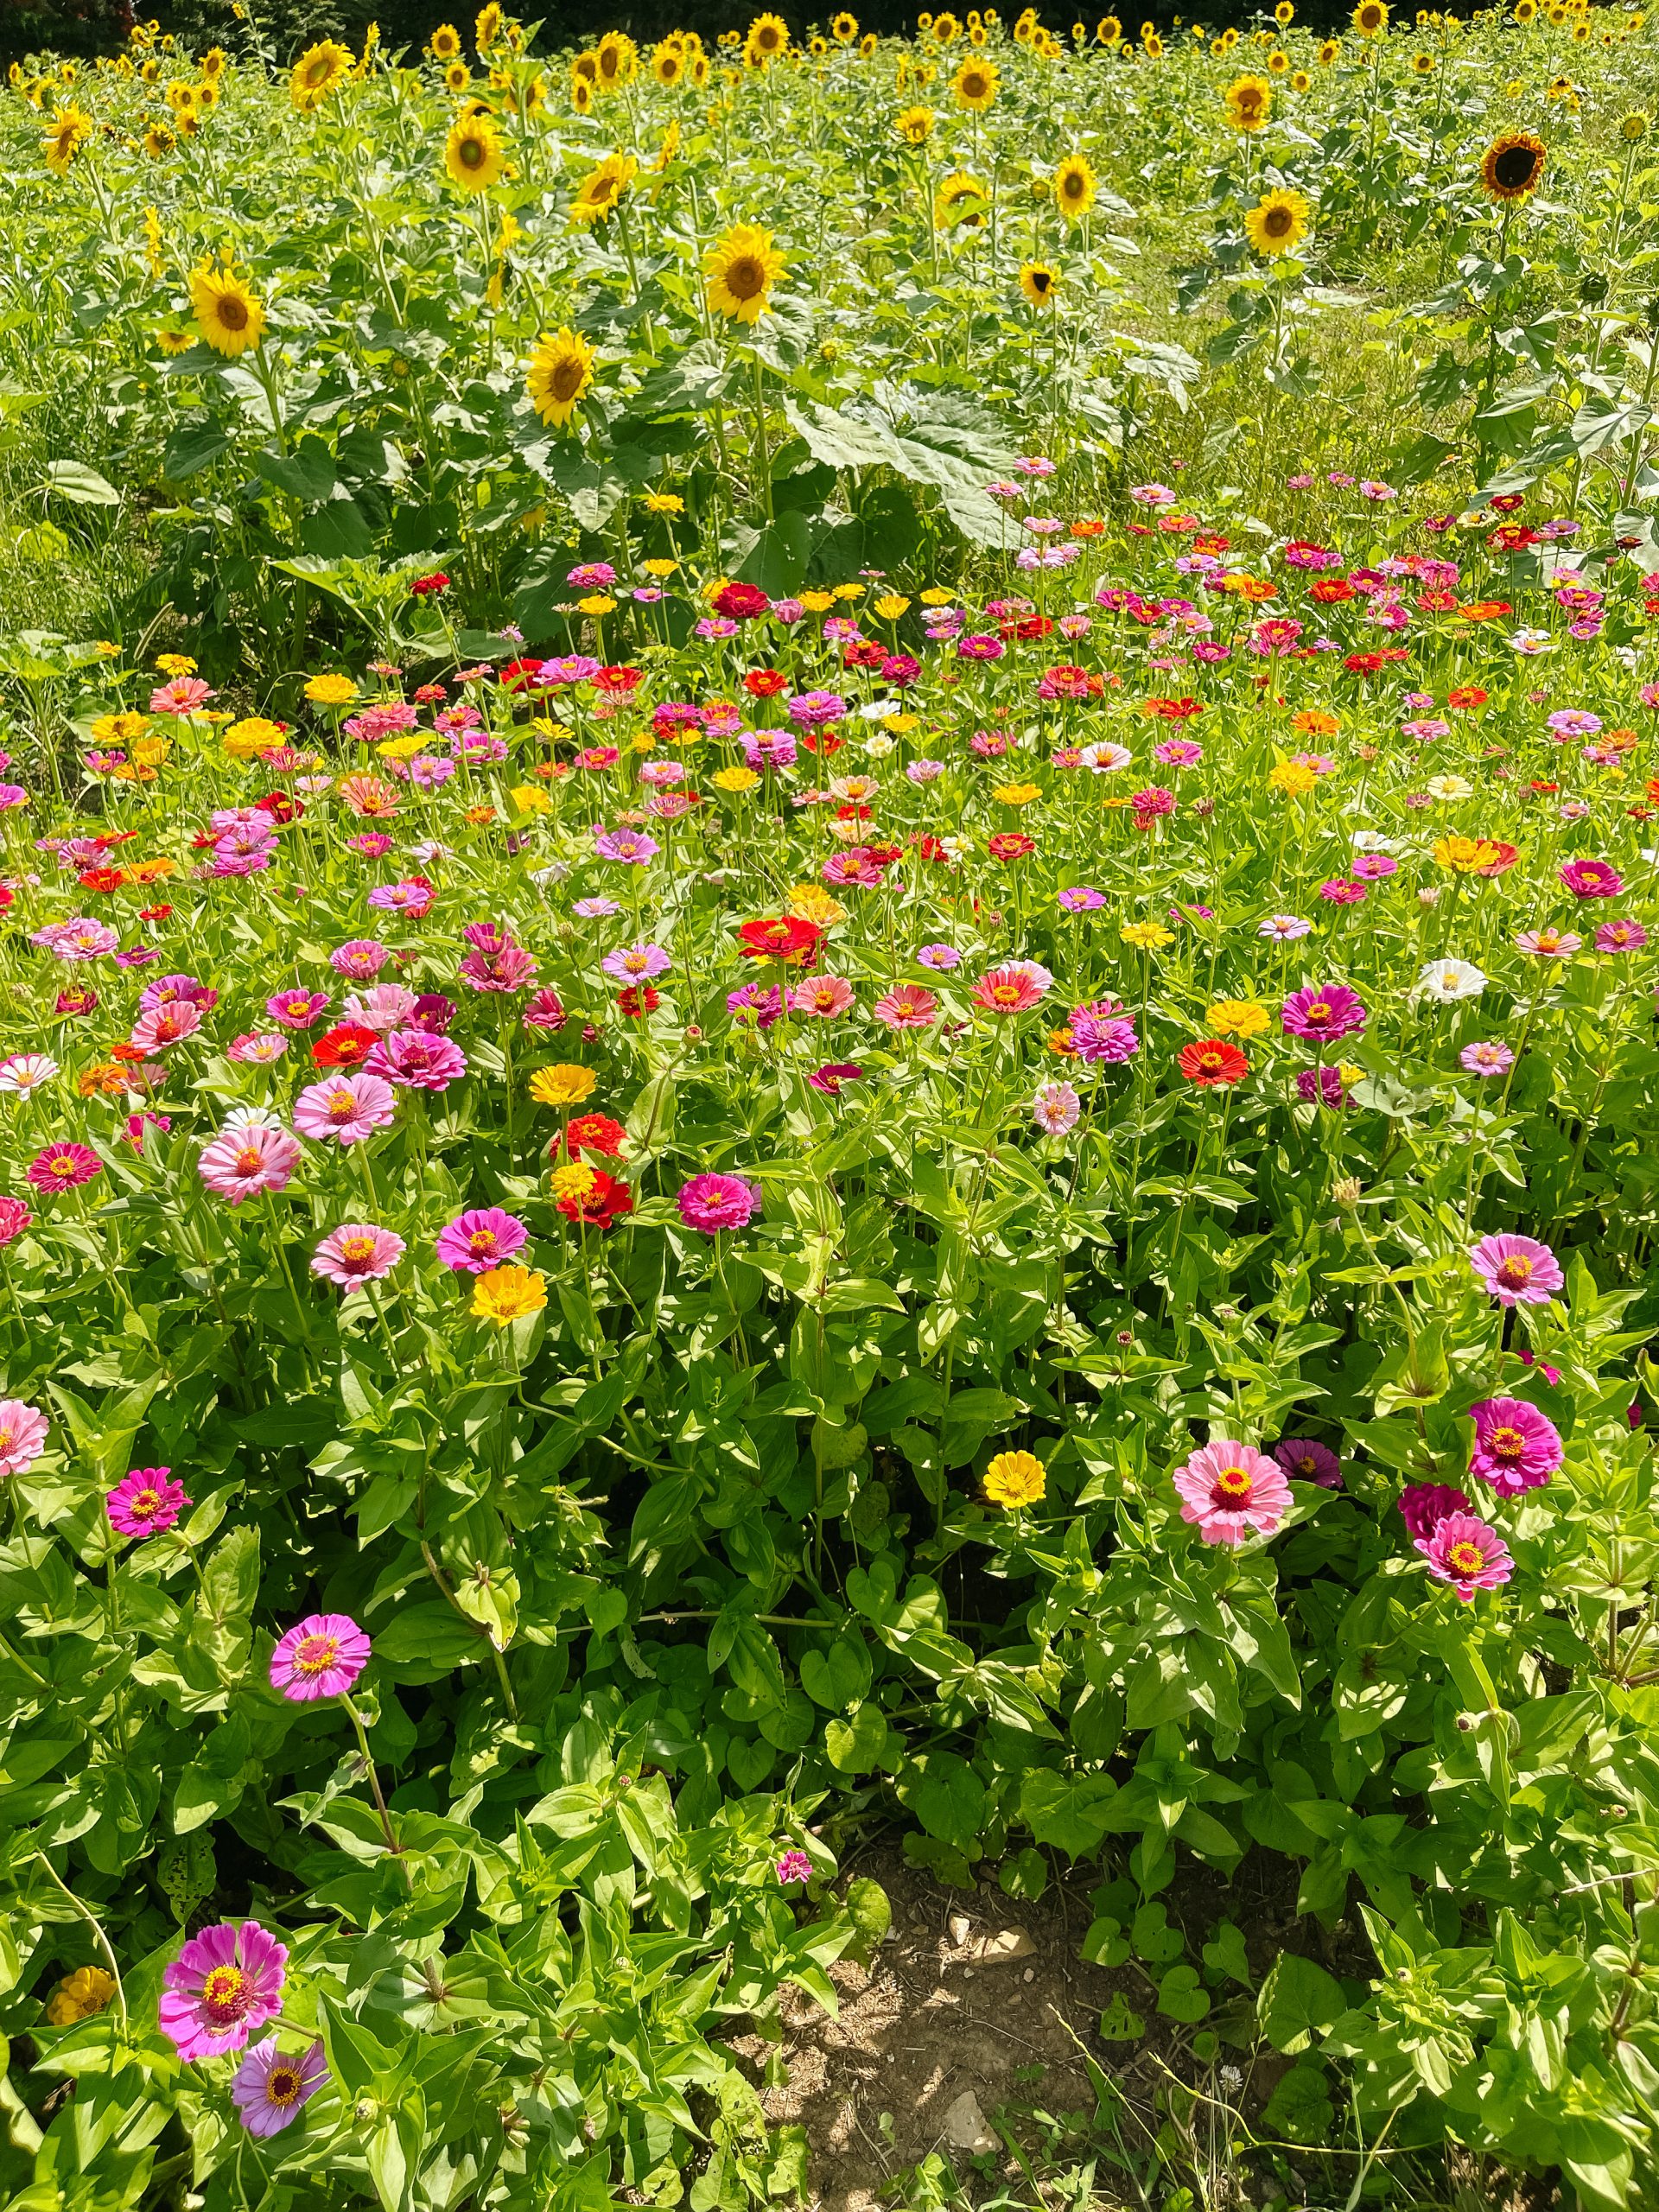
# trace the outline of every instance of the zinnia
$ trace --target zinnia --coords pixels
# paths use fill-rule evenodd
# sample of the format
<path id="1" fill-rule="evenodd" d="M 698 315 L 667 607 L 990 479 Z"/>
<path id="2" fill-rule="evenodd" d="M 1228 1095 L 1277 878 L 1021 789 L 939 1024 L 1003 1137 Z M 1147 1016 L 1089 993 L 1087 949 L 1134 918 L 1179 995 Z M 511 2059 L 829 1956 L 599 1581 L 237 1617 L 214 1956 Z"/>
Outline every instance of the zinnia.
<path id="1" fill-rule="evenodd" d="M 1197 1525 L 1204 1542 L 1236 1544 L 1245 1541 L 1253 1530 L 1268 1536 L 1278 1528 L 1294 1500 L 1285 1473 L 1276 1462 L 1246 1444 L 1219 1438 L 1196 1450 L 1173 1479 L 1181 1499 L 1181 1518 Z"/>
<path id="2" fill-rule="evenodd" d="M 1553 1294 L 1564 1287 L 1565 1274 L 1550 1247 L 1522 1235 L 1499 1232 L 1484 1238 L 1470 1252 L 1471 1268 L 1488 1293 L 1503 1306 L 1548 1304 Z"/>
<path id="3" fill-rule="evenodd" d="M 759 1201 L 759 1189 L 738 1178 L 719 1173 L 703 1173 L 691 1179 L 681 1189 L 677 1198 L 680 1217 L 686 1226 L 709 1235 L 744 1227 L 754 1215 Z"/>
<path id="4" fill-rule="evenodd" d="M 270 1685 L 291 1702 L 305 1702 L 346 1694 L 360 1675 L 371 1655 L 371 1640 L 353 1619 L 342 1614 L 325 1613 L 308 1616 L 283 1635 L 272 1652 L 269 1670 Z"/>
<path id="5" fill-rule="evenodd" d="M 316 1247 L 310 1263 L 312 1273 L 342 1287 L 348 1294 L 361 1284 L 386 1277 L 407 1249 L 403 1239 L 391 1230 L 371 1224 L 347 1224 L 329 1233 Z"/>
<path id="6" fill-rule="evenodd" d="M 344 1146 L 365 1141 L 377 1129 L 391 1122 L 394 1112 L 394 1095 L 389 1084 L 378 1076 L 359 1071 L 315 1084 L 300 1093 L 293 1106 L 295 1126 L 301 1135 L 319 1139 L 333 1137 Z"/>
<path id="7" fill-rule="evenodd" d="M 275 2036 L 248 2050 L 232 2082 L 232 2097 L 248 2133 L 261 2139 L 275 2135 L 292 2123 L 304 2106 L 329 2077 L 322 2039 L 315 2039 L 306 2051 L 297 2056 L 282 2053 Z"/>
<path id="8" fill-rule="evenodd" d="M 172 1479 L 170 1468 L 163 1466 L 133 1470 L 105 1496 L 110 1522 L 119 1535 L 141 1541 L 173 1526 L 184 1509 L 192 1503 L 181 1484 Z"/>
<path id="9" fill-rule="evenodd" d="M 477 1276 L 470 1310 L 475 1317 L 502 1329 L 544 1308 L 547 1302 L 545 1280 L 540 1274 L 518 1265 L 503 1265 Z"/>
<path id="10" fill-rule="evenodd" d="M 244 2048 L 251 2032 L 276 2016 L 280 2009 L 289 1951 L 254 1920 L 237 1925 L 224 1922 L 185 1942 L 178 1959 L 166 1966 L 157 2020 L 185 2062 L 219 2056 Z"/>
<path id="11" fill-rule="evenodd" d="M 297 1139 L 281 1127 L 253 1125 L 228 1128 L 205 1147 L 198 1163 L 198 1173 L 208 1189 L 234 1205 L 266 1191 L 276 1192 L 285 1188 L 302 1155 Z"/>
<path id="12" fill-rule="evenodd" d="M 499 1207 L 467 1211 L 440 1231 L 435 1243 L 436 1257 L 452 1271 L 483 1274 L 513 1257 L 527 1242 L 529 1233 L 525 1224 Z"/>
<path id="13" fill-rule="evenodd" d="M 6 1398 L 0 1402 L 0 1478 L 23 1471 L 41 1455 L 48 1430 L 48 1417 L 38 1408 L 23 1402 Z"/>
<path id="14" fill-rule="evenodd" d="M 1501 1497 L 1513 1497 L 1546 1483 L 1565 1458 L 1560 1436 L 1551 1421 L 1530 1402 L 1508 1396 L 1479 1401 L 1471 1409 L 1476 1433 L 1470 1472 L 1488 1483 Z"/>
<path id="15" fill-rule="evenodd" d="M 1513 1574 L 1513 1560 L 1498 1533 L 1471 1513 L 1452 1511 L 1438 1521 L 1428 1535 L 1416 1538 L 1416 1548 L 1425 1555 L 1431 1575 L 1451 1585 L 1460 1602 L 1470 1603 L 1478 1589 L 1497 1588 L 1508 1581 Z"/>
<path id="16" fill-rule="evenodd" d="M 1306 987 L 1287 998 L 1281 1009 L 1281 1024 L 1286 1033 L 1331 1042 L 1364 1028 L 1368 1017 L 1367 1010 L 1352 990 L 1340 984 L 1318 988 Z"/>

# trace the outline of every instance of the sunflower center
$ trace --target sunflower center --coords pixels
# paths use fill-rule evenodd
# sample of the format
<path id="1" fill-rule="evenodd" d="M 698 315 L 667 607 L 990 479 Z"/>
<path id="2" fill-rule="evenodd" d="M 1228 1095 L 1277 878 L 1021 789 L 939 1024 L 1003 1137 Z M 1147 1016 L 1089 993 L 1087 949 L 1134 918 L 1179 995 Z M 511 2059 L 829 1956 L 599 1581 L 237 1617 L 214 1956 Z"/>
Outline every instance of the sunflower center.
<path id="1" fill-rule="evenodd" d="M 1504 1260 L 1496 1272 L 1497 1281 L 1505 1288 L 1517 1290 L 1524 1288 L 1530 1280 L 1533 1271 L 1532 1262 L 1522 1255 L 1511 1255 Z"/>
<path id="2" fill-rule="evenodd" d="M 726 272 L 725 281 L 728 290 L 738 300 L 746 301 L 757 297 L 766 290 L 766 278 L 764 265 L 753 256 L 743 256 L 734 260 Z"/>
<path id="3" fill-rule="evenodd" d="M 231 331 L 240 331 L 247 327 L 249 318 L 246 304 L 233 295 L 228 295 L 219 300 L 215 310 L 217 318 L 222 327 Z"/>
<path id="4" fill-rule="evenodd" d="M 580 390 L 583 374 L 583 364 L 574 356 L 566 356 L 559 360 L 550 373 L 550 386 L 554 397 L 563 403 L 575 398 Z"/>
<path id="5" fill-rule="evenodd" d="M 246 2009 L 248 2002 L 246 1979 L 241 1970 L 232 1965 L 222 1965 L 211 1969 L 205 1978 L 202 1987 L 203 2004 L 216 2022 L 229 2023 L 238 2019 Z"/>
<path id="6" fill-rule="evenodd" d="M 1065 197 L 1071 200 L 1081 199 L 1084 190 L 1084 180 L 1078 173 L 1073 172 L 1067 175 L 1063 181 L 1062 190 Z"/>
<path id="7" fill-rule="evenodd" d="M 1293 227 L 1293 213 L 1289 208 L 1279 206 L 1268 209 L 1263 219 L 1263 229 L 1269 237 L 1276 238 L 1285 237 Z"/>
<path id="8" fill-rule="evenodd" d="M 293 1656 L 296 1671 L 308 1675 L 321 1674 L 334 1664 L 339 1656 L 339 1640 L 332 1635 L 319 1633 L 304 1637 L 296 1648 Z"/>
<path id="9" fill-rule="evenodd" d="M 1459 1576 L 1471 1576 L 1480 1572 L 1484 1564 L 1484 1556 L 1479 1547 L 1472 1541 L 1465 1540 L 1452 1545 L 1447 1554 L 1447 1562 Z"/>
<path id="10" fill-rule="evenodd" d="M 1535 156 L 1531 147 L 1517 146 L 1506 149 L 1497 156 L 1493 165 L 1493 173 L 1496 181 L 1505 189 L 1518 190 L 1529 184 L 1534 175 Z"/>
<path id="11" fill-rule="evenodd" d="M 463 167 L 473 170 L 483 166 L 486 156 L 482 142 L 475 137 L 462 139 L 458 148 L 458 156 Z"/>
<path id="12" fill-rule="evenodd" d="M 1242 1465 L 1234 1465 L 1222 1468 L 1216 1476 L 1213 1487 L 1215 1498 L 1223 1504 L 1234 1505 L 1248 1503 L 1252 1494 L 1253 1482 L 1250 1473 Z"/>

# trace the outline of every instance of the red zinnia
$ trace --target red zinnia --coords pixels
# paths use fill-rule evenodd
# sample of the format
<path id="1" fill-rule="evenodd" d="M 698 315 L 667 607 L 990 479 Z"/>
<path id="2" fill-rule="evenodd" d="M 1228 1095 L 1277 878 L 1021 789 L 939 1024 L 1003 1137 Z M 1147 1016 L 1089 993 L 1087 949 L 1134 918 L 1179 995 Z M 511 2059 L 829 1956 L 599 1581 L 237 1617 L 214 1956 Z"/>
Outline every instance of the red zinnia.
<path id="1" fill-rule="evenodd" d="M 766 698 L 777 696 L 787 688 L 789 679 L 782 671 L 767 669 L 759 669 L 747 671 L 743 680 L 745 689 L 752 697 Z"/>
<path id="2" fill-rule="evenodd" d="M 1318 604 L 1335 604 L 1351 600 L 1356 596 L 1356 588 L 1344 577 L 1322 577 L 1315 581 L 1310 588 L 1310 596 Z"/>
<path id="3" fill-rule="evenodd" d="M 1036 841 L 1032 836 L 1018 832 L 1004 832 L 993 835 L 988 842 L 988 851 L 992 858 L 1001 861 L 1007 861 L 1025 856 L 1035 849 Z"/>
<path id="4" fill-rule="evenodd" d="M 565 1152 L 573 1159 L 581 1152 L 596 1152 L 606 1157 L 620 1158 L 626 1135 L 624 1124 L 600 1112 L 573 1117 L 563 1133 L 554 1137 L 549 1149 L 549 1158 L 556 1160 Z"/>
<path id="5" fill-rule="evenodd" d="M 643 670 L 629 665 L 608 665 L 601 669 L 591 680 L 594 689 L 600 692 L 617 696 L 630 695 L 643 679 Z"/>
<path id="6" fill-rule="evenodd" d="M 439 594 L 448 588 L 450 581 L 447 575 L 439 571 L 412 580 L 410 588 L 412 594 L 420 597 Z"/>
<path id="7" fill-rule="evenodd" d="M 1248 1074 L 1249 1064 L 1246 1056 L 1237 1046 L 1222 1040 L 1206 1039 L 1186 1045 L 1177 1057 L 1180 1072 L 1196 1085 L 1204 1088 L 1228 1086 L 1239 1082 Z"/>
<path id="8" fill-rule="evenodd" d="M 635 1018 L 654 1012 L 660 1003 L 660 995 L 652 986 L 646 984 L 642 986 L 627 985 L 617 993 L 615 1001 L 620 1013 L 627 1017 Z"/>
<path id="9" fill-rule="evenodd" d="M 77 879 L 80 887 L 92 892 L 106 894 L 112 892 L 128 880 L 126 871 L 116 867 L 104 867 L 83 872 Z"/>
<path id="10" fill-rule="evenodd" d="M 1179 723 L 1194 718 L 1205 710 L 1203 703 L 1192 696 L 1174 697 L 1161 696 L 1147 699 L 1143 704 L 1143 712 L 1150 717 Z"/>
<path id="11" fill-rule="evenodd" d="M 819 925 L 794 915 L 753 920 L 741 925 L 737 932 L 740 950 L 746 957 L 776 960 L 791 964 L 804 962 L 815 954 L 824 932 Z"/>
<path id="12" fill-rule="evenodd" d="M 349 1021 L 338 1024 L 318 1037 L 312 1045 L 313 1059 L 318 1066 L 353 1068 L 361 1065 L 378 1040 L 378 1033 L 361 1024 Z"/>
<path id="13" fill-rule="evenodd" d="M 302 803 L 278 788 L 254 802 L 256 808 L 264 812 L 276 824 L 286 824 L 300 818 L 305 810 Z"/>
<path id="14" fill-rule="evenodd" d="M 879 642 L 865 640 L 848 645 L 842 653 L 843 665 L 850 669 L 880 669 L 888 658 L 887 648 Z"/>
<path id="15" fill-rule="evenodd" d="M 715 594 L 713 604 L 716 613 L 729 619 L 741 620 L 757 618 L 767 613 L 772 603 L 768 595 L 754 585 L 741 582 L 728 582 Z"/>
<path id="16" fill-rule="evenodd" d="M 617 1217 L 632 1211 L 634 1200 L 630 1185 L 601 1170 L 594 1170 L 594 1186 L 581 1198 L 567 1197 L 557 1201 L 558 1212 L 569 1221 L 607 1231 Z"/>

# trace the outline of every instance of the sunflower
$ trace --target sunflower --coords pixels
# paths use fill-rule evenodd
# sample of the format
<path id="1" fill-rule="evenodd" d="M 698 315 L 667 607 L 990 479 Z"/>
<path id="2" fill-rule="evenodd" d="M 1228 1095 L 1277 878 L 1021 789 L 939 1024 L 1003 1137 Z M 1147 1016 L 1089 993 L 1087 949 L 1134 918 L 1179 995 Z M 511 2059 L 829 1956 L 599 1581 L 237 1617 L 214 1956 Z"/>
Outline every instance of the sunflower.
<path id="1" fill-rule="evenodd" d="M 481 56 L 487 54 L 501 35 L 505 19 L 503 10 L 498 0 L 486 0 L 486 3 L 476 17 L 474 29 L 475 51 Z"/>
<path id="2" fill-rule="evenodd" d="M 1268 79 L 1256 75 L 1244 75 L 1233 81 L 1224 95 L 1228 123 L 1232 129 L 1243 133 L 1254 133 L 1264 128 L 1270 115 L 1273 89 Z"/>
<path id="3" fill-rule="evenodd" d="M 933 111 L 924 105 L 913 105 L 903 111 L 895 119 L 893 127 L 896 134 L 906 145 L 919 147 L 927 142 L 933 130 L 935 118 Z"/>
<path id="4" fill-rule="evenodd" d="M 1535 190 L 1541 175 L 1547 151 L 1541 141 L 1528 131 L 1503 132 L 1491 143 L 1481 158 L 1480 170 L 1482 187 L 1489 197 L 1497 202 L 1512 202 L 1524 198 Z"/>
<path id="5" fill-rule="evenodd" d="M 569 224 L 572 228 L 586 227 L 605 220 L 615 211 L 639 171 L 635 157 L 614 152 L 606 156 L 577 186 L 569 213 Z"/>
<path id="6" fill-rule="evenodd" d="M 976 227 L 984 221 L 988 210 L 988 188 L 982 181 L 965 172 L 954 172 L 944 178 L 936 193 L 934 202 L 934 227 L 944 231 L 960 226 Z"/>
<path id="7" fill-rule="evenodd" d="M 1239 41 L 1239 33 L 1235 27 L 1229 26 L 1219 34 L 1217 43 L 1224 52 L 1230 53 L 1236 48 Z"/>
<path id="8" fill-rule="evenodd" d="M 1000 82 L 999 73 L 994 63 L 970 57 L 961 64 L 953 80 L 952 89 L 958 105 L 976 113 L 987 111 L 996 99 Z"/>
<path id="9" fill-rule="evenodd" d="M 43 141 L 44 159 L 48 168 L 56 175 L 67 175 L 79 149 L 92 134 L 94 127 L 92 118 L 73 105 L 60 110 L 53 118 Z"/>
<path id="10" fill-rule="evenodd" d="M 746 57 L 757 56 L 762 67 L 783 56 L 789 48 L 789 31 L 782 18 L 772 13 L 763 13 L 753 19 L 745 41 Z"/>
<path id="11" fill-rule="evenodd" d="M 651 74 L 660 86 L 671 86 L 680 82 L 685 73 L 685 59 L 683 47 L 670 40 L 664 40 L 653 48 L 650 61 Z"/>
<path id="12" fill-rule="evenodd" d="M 227 57 L 224 50 L 218 47 L 213 47 L 202 56 L 199 66 L 200 76 L 210 81 L 217 81 L 222 77 L 227 63 Z"/>
<path id="13" fill-rule="evenodd" d="M 1354 29 L 1363 38 L 1370 40 L 1386 31 L 1389 24 L 1389 10 L 1386 0 L 1359 0 L 1352 12 L 1351 20 Z"/>
<path id="14" fill-rule="evenodd" d="M 297 112 L 309 112 L 316 110 L 351 70 L 355 58 L 348 49 L 334 40 L 325 40 L 309 47 L 295 65 L 290 76 L 289 89 L 291 105 Z"/>
<path id="15" fill-rule="evenodd" d="M 177 79 L 169 83 L 165 88 L 164 98 L 169 108 L 175 113 L 186 112 L 196 105 L 196 88 L 186 80 Z"/>
<path id="16" fill-rule="evenodd" d="M 1312 78 L 1306 71 L 1297 71 L 1291 77 L 1290 83 L 1292 89 L 1298 93 L 1305 93 L 1310 90 L 1312 83 Z"/>
<path id="17" fill-rule="evenodd" d="M 499 181 L 506 168 L 505 150 L 493 120 L 486 112 L 461 115 L 454 124 L 446 141 L 444 157 L 445 171 L 459 189 L 470 194 L 482 193 Z"/>
<path id="18" fill-rule="evenodd" d="M 1535 0 L 1516 0 L 1513 13 L 1515 21 L 1518 23 L 1527 23 L 1535 19 L 1537 11 Z"/>
<path id="19" fill-rule="evenodd" d="M 1287 27 L 1294 20 L 1294 10 L 1293 0 L 1278 0 L 1273 12 L 1274 20 L 1281 28 Z"/>
<path id="20" fill-rule="evenodd" d="M 591 88 L 596 86 L 599 79 L 599 61 L 596 51 L 590 49 L 578 53 L 570 64 L 573 80 L 586 81 Z"/>
<path id="21" fill-rule="evenodd" d="M 832 36 L 839 45 L 847 46 L 854 44 L 859 37 L 859 25 L 856 17 L 849 12 L 843 10 L 836 14 L 832 20 L 830 29 Z"/>
<path id="22" fill-rule="evenodd" d="M 1282 49 L 1275 48 L 1268 54 L 1267 66 L 1270 74 L 1281 75 L 1287 73 L 1289 69 L 1289 57 Z"/>
<path id="23" fill-rule="evenodd" d="M 1093 206 L 1097 194 L 1097 178 L 1088 160 L 1078 153 L 1065 157 L 1057 168 L 1053 181 L 1054 197 L 1061 213 L 1070 221 L 1079 221 Z"/>
<path id="24" fill-rule="evenodd" d="M 1618 133 L 1623 142 L 1632 144 L 1637 143 L 1646 135 L 1650 126 L 1650 119 L 1643 111 L 1631 111 L 1622 118 L 1618 125 Z"/>
<path id="25" fill-rule="evenodd" d="M 639 54 L 634 40 L 620 31 L 608 31 L 601 37 L 594 51 L 596 66 L 595 90 L 607 91 L 620 89 L 631 83 L 638 73 Z"/>
<path id="26" fill-rule="evenodd" d="M 1050 264 L 1039 261 L 1023 263 L 1018 274 L 1020 289 L 1027 302 L 1036 308 L 1052 304 L 1060 283 L 1059 271 Z"/>
<path id="27" fill-rule="evenodd" d="M 1317 52 L 1316 59 L 1322 68 L 1332 66 L 1340 58 L 1341 49 L 1339 39 L 1332 37 L 1322 42 Z"/>
<path id="28" fill-rule="evenodd" d="M 464 60 L 458 58 L 447 65 L 442 74 L 447 90 L 458 96 L 463 94 L 468 90 L 472 80 L 470 69 Z"/>
<path id="29" fill-rule="evenodd" d="M 1157 33 L 1148 26 L 1143 29 L 1141 41 L 1142 51 L 1149 60 L 1155 60 L 1161 59 L 1165 50 L 1163 41 Z"/>
<path id="30" fill-rule="evenodd" d="M 143 142 L 143 150 L 150 159 L 158 161 L 165 158 L 175 150 L 177 142 L 174 131 L 163 125 L 156 123 L 147 129 Z"/>
<path id="31" fill-rule="evenodd" d="M 711 65 L 706 54 L 699 50 L 693 53 L 690 61 L 688 73 L 694 87 L 700 90 L 706 86 L 709 76 Z"/>
<path id="32" fill-rule="evenodd" d="M 192 272 L 188 284 L 191 301 L 201 336 L 214 351 L 232 359 L 260 345 L 264 327 L 264 313 L 261 303 L 235 271 L 205 258 Z"/>
<path id="33" fill-rule="evenodd" d="M 961 35 L 962 25 L 955 16 L 948 11 L 933 17 L 928 28 L 936 43 L 944 46 L 953 43 Z M 1035 18 L 1028 10 L 1016 23 L 1014 36 L 1028 43 Z M 1022 36 L 1021 25 L 1026 26 Z"/>
<path id="34" fill-rule="evenodd" d="M 528 394 L 541 421 L 562 429 L 569 423 L 593 381 L 595 350 L 566 325 L 551 335 L 544 334 L 531 356 L 526 382 Z"/>
<path id="35" fill-rule="evenodd" d="M 753 326 L 768 308 L 770 289 L 785 270 L 785 257 L 773 245 L 769 230 L 741 223 L 730 228 L 709 251 L 705 262 L 709 304 L 722 316 Z"/>
<path id="36" fill-rule="evenodd" d="M 1253 250 L 1265 257 L 1275 257 L 1293 251 L 1307 232 L 1310 210 L 1306 198 L 1293 189 L 1277 189 L 1266 194 L 1256 207 L 1246 212 L 1243 226 Z"/>
<path id="37" fill-rule="evenodd" d="M 205 79 L 194 88 L 196 106 L 199 110 L 208 111 L 217 107 L 221 97 L 219 87 L 215 80 Z"/>
<path id="38" fill-rule="evenodd" d="M 191 333 L 175 325 L 166 325 L 155 333 L 156 346 L 165 357 L 175 358 L 189 351 L 196 341 Z"/>
<path id="39" fill-rule="evenodd" d="M 1109 48 L 1116 48 L 1122 39 L 1122 28 L 1120 20 L 1114 16 L 1108 16 L 1098 22 L 1096 28 L 1096 36 L 1098 42 Z"/>

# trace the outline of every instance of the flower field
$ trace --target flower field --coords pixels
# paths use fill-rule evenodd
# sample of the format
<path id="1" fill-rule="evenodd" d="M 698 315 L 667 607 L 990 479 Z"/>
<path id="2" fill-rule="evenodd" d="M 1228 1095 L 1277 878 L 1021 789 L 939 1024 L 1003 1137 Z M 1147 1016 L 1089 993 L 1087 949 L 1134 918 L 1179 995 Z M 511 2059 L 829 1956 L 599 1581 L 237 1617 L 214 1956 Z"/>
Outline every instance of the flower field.
<path id="1" fill-rule="evenodd" d="M 1061 1878 L 1093 1886 L 1083 1956 L 1116 1977 L 1088 2052 L 1100 2099 L 1148 2037 L 1167 2060 L 1128 2204 L 1643 2206 L 1659 2197 L 1659 1383 L 1646 1349 L 1659 1326 L 1659 664 L 1656 49 L 1640 13 L 1586 5 L 1305 30 L 1286 1 L 1242 30 L 928 16 L 905 39 L 783 23 L 550 52 L 494 8 L 416 47 L 284 49 L 240 7 L 228 54 L 139 28 L 118 57 L 17 64 L 0 111 L 0 1675 L 5 2201 L 28 2210 L 747 2207 L 810 2197 L 809 2144 L 766 2128 L 759 2072 L 730 2047 L 881 1943 L 889 1907 L 859 1860 L 879 1835 L 932 1878 L 1034 1902 Z M 1293 1929 L 1264 1957 L 1231 1885 L 1247 1861 Z"/>

